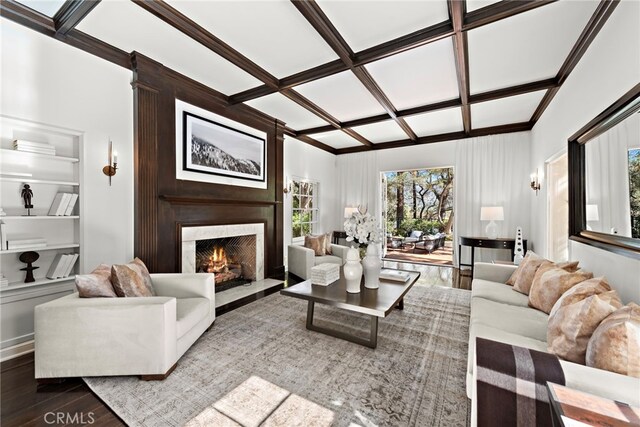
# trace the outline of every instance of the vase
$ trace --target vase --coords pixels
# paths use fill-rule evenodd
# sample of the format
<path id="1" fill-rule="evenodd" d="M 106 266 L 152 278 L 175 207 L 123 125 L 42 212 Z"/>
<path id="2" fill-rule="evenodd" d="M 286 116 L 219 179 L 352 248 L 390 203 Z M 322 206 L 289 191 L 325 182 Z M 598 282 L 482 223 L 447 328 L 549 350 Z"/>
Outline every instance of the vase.
<path id="1" fill-rule="evenodd" d="M 363 268 L 360 262 L 359 250 L 355 248 L 349 248 L 347 252 L 346 262 L 343 268 L 343 272 L 346 282 L 346 291 L 349 293 L 360 293 L 360 287 L 363 270 Z"/>
<path id="2" fill-rule="evenodd" d="M 371 289 L 378 289 L 379 285 L 379 279 L 381 268 L 381 261 L 379 256 L 378 245 L 376 244 L 368 244 L 366 251 L 366 255 L 362 261 L 362 266 L 364 271 L 365 287 Z"/>

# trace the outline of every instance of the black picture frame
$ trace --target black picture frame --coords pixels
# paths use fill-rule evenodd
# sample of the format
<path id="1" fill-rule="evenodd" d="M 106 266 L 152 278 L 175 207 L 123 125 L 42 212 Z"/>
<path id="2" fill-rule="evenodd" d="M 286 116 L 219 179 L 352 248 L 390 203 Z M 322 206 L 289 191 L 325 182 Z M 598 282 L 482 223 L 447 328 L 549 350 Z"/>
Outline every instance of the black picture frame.
<path id="1" fill-rule="evenodd" d="M 182 111 L 182 146 L 182 169 L 187 171 L 250 181 L 265 182 L 266 178 L 265 170 L 267 145 L 266 139 L 200 116 L 187 111 Z M 243 153 L 240 157 L 237 153 Z"/>

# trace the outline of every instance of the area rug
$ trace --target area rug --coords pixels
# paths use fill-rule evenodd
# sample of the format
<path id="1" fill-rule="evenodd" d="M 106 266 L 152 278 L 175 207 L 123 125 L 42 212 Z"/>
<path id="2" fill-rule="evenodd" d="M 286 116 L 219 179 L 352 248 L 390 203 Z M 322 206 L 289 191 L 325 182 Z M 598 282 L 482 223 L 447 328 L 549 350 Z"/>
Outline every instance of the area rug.
<path id="1" fill-rule="evenodd" d="M 275 294 L 220 316 L 211 330 L 203 335 L 180 360 L 175 371 L 163 382 L 146 382 L 134 377 L 84 378 L 85 382 L 123 421 L 132 426 L 235 425 L 249 426 L 270 425 L 295 426 L 322 425 L 345 426 L 467 426 L 470 418 L 470 404 L 465 393 L 465 380 L 470 303 L 470 292 L 446 287 L 416 285 L 406 294 L 404 311 L 396 310 L 379 322 L 378 348 L 372 349 L 307 330 L 305 326 L 306 302 Z M 367 335 L 369 318 L 316 304 L 317 324 Z"/>

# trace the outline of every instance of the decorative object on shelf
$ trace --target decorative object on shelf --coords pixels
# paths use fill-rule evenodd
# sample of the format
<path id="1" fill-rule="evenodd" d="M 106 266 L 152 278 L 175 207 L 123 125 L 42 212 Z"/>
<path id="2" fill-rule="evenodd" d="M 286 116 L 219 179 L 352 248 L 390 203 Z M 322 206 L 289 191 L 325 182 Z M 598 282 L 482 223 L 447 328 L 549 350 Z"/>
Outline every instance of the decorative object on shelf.
<path id="1" fill-rule="evenodd" d="M 33 191 L 31 190 L 30 185 L 25 183 L 21 192 L 21 196 L 23 200 L 25 209 L 27 209 L 27 215 L 25 216 L 31 216 L 31 209 L 33 209 L 32 200 L 33 195 Z"/>
<path id="2" fill-rule="evenodd" d="M 353 242 L 357 244 L 360 249 L 360 255 L 362 259 L 365 255 L 366 247 L 369 243 L 378 243 L 381 241 L 382 231 L 378 228 L 376 219 L 370 214 L 367 212 L 365 207 L 364 212 L 361 207 L 356 208 L 352 208 L 351 214 L 344 223 L 345 232 L 347 235 L 347 242 Z M 345 214 L 347 213 L 345 208 Z"/>
<path id="3" fill-rule="evenodd" d="M 587 230 L 592 231 L 592 230 L 591 226 L 587 223 L 591 222 L 595 222 L 599 221 L 599 216 L 598 205 L 596 204 L 589 204 L 587 205 L 586 206 L 586 212 Z"/>
<path id="4" fill-rule="evenodd" d="M 52 145 L 47 143 L 43 143 L 21 140 L 13 140 L 13 149 L 17 151 L 54 156 L 56 155 L 56 147 Z"/>
<path id="5" fill-rule="evenodd" d="M 349 248 L 347 252 L 346 262 L 343 268 L 343 272 L 346 280 L 346 291 L 349 293 L 360 293 L 360 286 L 363 272 L 363 268 L 360 263 L 360 259 L 358 249 L 354 248 Z"/>
<path id="6" fill-rule="evenodd" d="M 524 256 L 523 238 L 522 227 L 517 227 L 516 233 L 516 237 L 513 261 L 515 265 L 520 265 L 521 261 L 523 260 Z"/>
<path id="7" fill-rule="evenodd" d="M 490 221 L 486 228 L 486 234 L 489 239 L 496 239 L 498 235 L 498 229 L 497 225 L 495 221 L 504 221 L 504 212 L 502 206 L 490 206 L 488 207 L 481 207 L 481 221 Z"/>
<path id="8" fill-rule="evenodd" d="M 540 179 L 538 173 L 538 169 L 536 169 L 536 172 L 531 174 L 530 185 L 531 189 L 535 191 L 537 195 L 541 187 Z"/>
<path id="9" fill-rule="evenodd" d="M 370 243 L 367 247 L 365 256 L 362 261 L 362 265 L 364 270 L 365 287 L 371 289 L 378 289 L 381 269 L 381 261 L 379 253 L 378 244 L 374 243 Z"/>
<path id="10" fill-rule="evenodd" d="M 72 213 L 78 199 L 78 194 L 74 193 L 57 193 L 53 201 L 48 214 L 50 216 L 70 216 Z"/>
<path id="11" fill-rule="evenodd" d="M 7 243 L 6 226 L 4 222 L 5 221 L 0 220 L 0 250 L 7 250 Z"/>
<path id="12" fill-rule="evenodd" d="M 0 275 L 0 287 L 7 287 L 9 283 L 8 279 L 1 274 Z"/>
<path id="13" fill-rule="evenodd" d="M 24 283 L 30 283 L 35 281 L 33 274 L 33 270 L 37 269 L 40 267 L 35 267 L 31 264 L 39 259 L 39 253 L 32 251 L 22 253 L 19 257 L 20 261 L 27 264 L 27 266 L 19 270 L 26 271 L 26 275 Z"/>
<path id="14" fill-rule="evenodd" d="M 0 216 L 6 216 L 6 212 L 3 210 L 4 209 L 0 207 Z"/>
<path id="15" fill-rule="evenodd" d="M 117 151 L 113 151 L 112 146 L 112 142 L 113 141 L 109 140 L 108 149 L 108 164 L 102 168 L 103 173 L 109 177 L 109 184 L 111 187 L 112 177 L 116 174 L 117 168 Z"/>

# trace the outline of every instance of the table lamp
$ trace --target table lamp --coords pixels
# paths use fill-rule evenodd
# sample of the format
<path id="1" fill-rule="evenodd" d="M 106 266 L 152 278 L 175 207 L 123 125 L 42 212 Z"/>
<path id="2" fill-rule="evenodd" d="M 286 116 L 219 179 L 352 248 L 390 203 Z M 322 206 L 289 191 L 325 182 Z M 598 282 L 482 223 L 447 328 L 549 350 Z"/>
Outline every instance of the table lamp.
<path id="1" fill-rule="evenodd" d="M 496 239 L 498 235 L 498 229 L 497 225 L 494 221 L 500 221 L 504 220 L 504 214 L 502 206 L 492 206 L 488 207 L 481 207 L 481 221 L 490 221 L 485 230 L 488 238 L 491 239 Z"/>
<path id="2" fill-rule="evenodd" d="M 587 223 L 593 221 L 599 221 L 599 216 L 598 205 L 596 204 L 587 204 L 586 207 L 586 219 Z M 592 229 L 588 224 L 587 226 L 587 230 L 592 230 Z"/>

